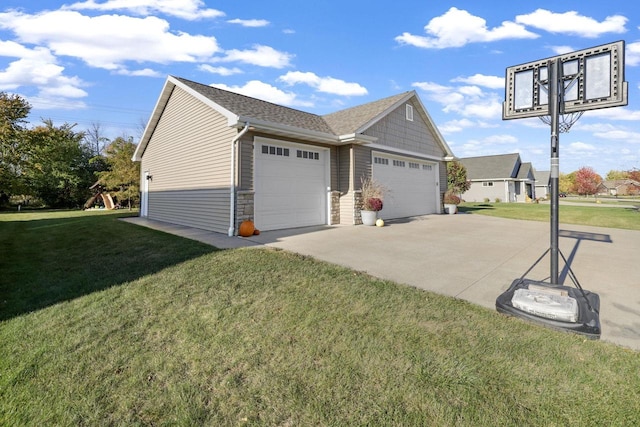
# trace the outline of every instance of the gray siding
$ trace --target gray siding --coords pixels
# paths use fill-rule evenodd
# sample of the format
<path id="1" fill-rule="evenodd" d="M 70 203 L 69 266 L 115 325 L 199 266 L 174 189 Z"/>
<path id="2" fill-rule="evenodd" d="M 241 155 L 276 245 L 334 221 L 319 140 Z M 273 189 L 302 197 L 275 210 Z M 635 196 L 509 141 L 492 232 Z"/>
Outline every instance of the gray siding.
<path id="1" fill-rule="evenodd" d="M 361 181 L 363 177 L 371 177 L 372 170 L 371 163 L 372 160 L 371 149 L 365 146 L 354 146 L 354 183 L 355 189 L 359 190 L 361 186 Z"/>
<path id="2" fill-rule="evenodd" d="M 237 131 L 228 127 L 226 118 L 184 92 L 176 87 L 142 157 L 141 172 L 149 171 L 153 178 L 149 185 L 149 202 L 148 217 L 153 219 L 220 232 L 227 232 L 229 219 L 230 143 Z"/>
<path id="3" fill-rule="evenodd" d="M 483 202 L 485 198 L 488 198 L 490 202 L 494 203 L 496 198 L 498 198 L 503 202 L 510 202 L 505 196 L 506 185 L 505 181 L 493 181 L 493 187 L 487 187 L 483 186 L 483 182 L 472 182 L 469 190 L 462 194 L 462 199 L 468 202 Z"/>
<path id="4" fill-rule="evenodd" d="M 417 106 L 411 102 L 407 102 L 413 106 L 414 114 L 413 121 L 406 120 L 406 104 L 403 104 L 364 132 L 367 135 L 379 138 L 375 143 L 398 149 L 410 151 L 415 153 L 438 157 L 440 158 L 446 155 L 436 139 L 433 133 L 419 112 L 420 110 Z"/>
<path id="5" fill-rule="evenodd" d="M 240 158 L 239 165 L 239 189 L 241 190 L 254 191 L 253 178 L 253 172 L 254 166 L 253 161 L 254 152 L 253 135 L 245 134 L 241 139 L 239 143 L 240 144 L 239 153 Z"/>

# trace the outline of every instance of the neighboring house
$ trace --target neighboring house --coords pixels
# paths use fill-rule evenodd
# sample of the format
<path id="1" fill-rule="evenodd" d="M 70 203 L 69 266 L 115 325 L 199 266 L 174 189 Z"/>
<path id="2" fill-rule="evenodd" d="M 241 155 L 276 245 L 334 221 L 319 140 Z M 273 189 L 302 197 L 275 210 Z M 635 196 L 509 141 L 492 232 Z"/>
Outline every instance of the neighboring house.
<path id="1" fill-rule="evenodd" d="M 324 116 L 304 112 L 169 75 L 133 158 L 141 163 L 141 215 L 148 218 L 234 235 L 241 221 L 251 219 L 260 231 L 326 224 L 360 224 L 360 190 L 361 178 L 371 176 L 389 189 L 380 217 L 387 219 L 442 212 L 441 196 L 446 189 L 446 161 L 453 159 L 452 153 L 415 92 L 407 92 Z"/>
<path id="2" fill-rule="evenodd" d="M 458 159 L 467 169 L 467 178 L 471 183 L 470 188 L 461 196 L 466 202 L 480 202 L 488 199 L 492 202 L 498 199 L 503 202 L 524 202 L 531 199 L 535 199 L 535 179 L 531 163 L 523 163 L 518 153 L 509 154 L 464 158 Z"/>
<path id="3" fill-rule="evenodd" d="M 544 198 L 546 199 L 551 193 L 550 180 L 550 171 L 539 171 L 534 169 L 535 187 L 535 193 L 536 197 L 541 199 Z"/>
<path id="4" fill-rule="evenodd" d="M 604 181 L 600 183 L 597 189 L 597 194 L 600 195 L 625 196 L 630 195 L 636 195 L 640 194 L 640 182 L 634 180 L 628 179 L 622 180 L 616 180 Z"/>

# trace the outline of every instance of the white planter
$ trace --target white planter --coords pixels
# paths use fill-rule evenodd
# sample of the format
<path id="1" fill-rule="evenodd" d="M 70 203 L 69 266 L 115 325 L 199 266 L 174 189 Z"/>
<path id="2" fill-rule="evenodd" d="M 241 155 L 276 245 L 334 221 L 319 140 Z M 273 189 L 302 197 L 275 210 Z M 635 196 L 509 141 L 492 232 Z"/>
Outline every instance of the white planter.
<path id="1" fill-rule="evenodd" d="M 457 205 L 453 204 L 444 204 L 445 210 L 448 214 L 456 214 L 457 212 Z"/>
<path id="2" fill-rule="evenodd" d="M 361 210 L 361 217 L 363 225 L 366 225 L 371 226 L 375 225 L 377 218 L 377 212 L 375 211 L 371 211 Z"/>

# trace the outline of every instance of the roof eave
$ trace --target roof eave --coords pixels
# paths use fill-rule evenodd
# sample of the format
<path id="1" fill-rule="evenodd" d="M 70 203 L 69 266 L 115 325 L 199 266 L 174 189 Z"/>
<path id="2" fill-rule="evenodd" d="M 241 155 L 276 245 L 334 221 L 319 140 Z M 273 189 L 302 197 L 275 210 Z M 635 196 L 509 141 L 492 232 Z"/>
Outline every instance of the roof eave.
<path id="1" fill-rule="evenodd" d="M 252 118 L 250 117 L 241 116 L 234 120 L 229 120 L 229 126 L 241 128 L 248 122 L 251 127 L 250 129 L 255 132 L 262 132 L 275 135 L 299 139 L 332 145 L 340 145 L 339 139 L 336 135 L 285 125 Z"/>

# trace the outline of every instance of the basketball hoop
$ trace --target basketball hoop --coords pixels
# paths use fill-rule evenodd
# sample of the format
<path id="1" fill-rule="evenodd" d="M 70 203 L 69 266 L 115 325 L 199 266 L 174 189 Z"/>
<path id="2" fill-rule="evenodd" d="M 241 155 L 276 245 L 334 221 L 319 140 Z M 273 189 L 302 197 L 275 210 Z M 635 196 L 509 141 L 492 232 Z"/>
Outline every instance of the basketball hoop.
<path id="1" fill-rule="evenodd" d="M 579 111 L 566 114 L 562 114 L 559 116 L 558 129 L 559 133 L 568 133 L 573 124 L 583 115 L 584 111 Z M 541 121 L 548 125 L 551 125 L 551 117 L 548 115 L 544 116 L 537 116 Z"/>

